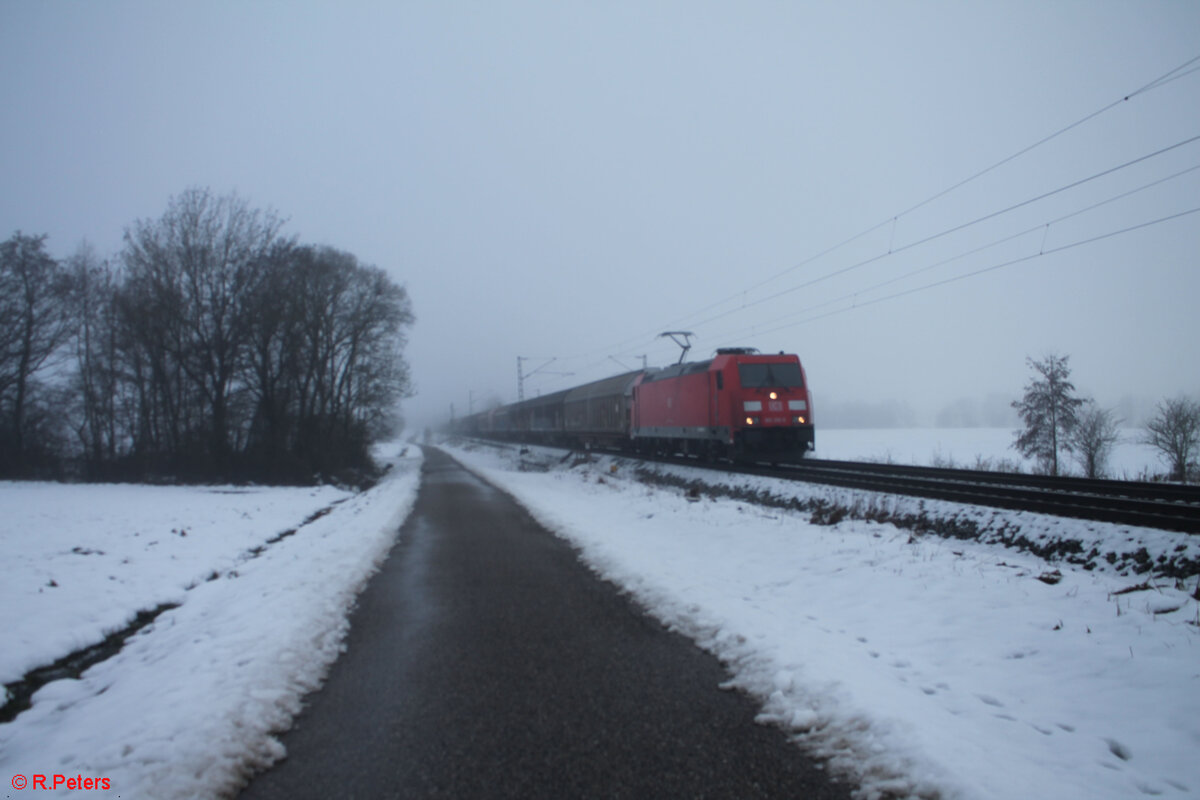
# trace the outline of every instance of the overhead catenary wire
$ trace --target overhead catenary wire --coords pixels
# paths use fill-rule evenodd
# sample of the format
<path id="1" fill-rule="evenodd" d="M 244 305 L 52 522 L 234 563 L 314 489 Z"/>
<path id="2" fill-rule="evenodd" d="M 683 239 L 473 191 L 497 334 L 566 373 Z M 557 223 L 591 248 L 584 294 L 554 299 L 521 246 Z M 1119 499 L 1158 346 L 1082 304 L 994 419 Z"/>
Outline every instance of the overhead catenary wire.
<path id="1" fill-rule="evenodd" d="M 877 298 L 861 300 L 862 295 L 947 264 L 1021 238 L 1170 181 L 1200 170 L 1200 165 L 1194 165 L 1071 212 L 909 272 L 776 319 L 735 331 L 723 338 L 770 334 L 859 309 L 864 308 L 1037 259 L 1044 256 L 1049 256 L 1185 217 L 1200 212 L 1200 206 L 1047 249 L 1043 240 L 1036 252 Z M 846 300 L 852 300 L 851 305 L 806 318 L 772 325 L 784 319 L 811 312 Z"/>
<path id="2" fill-rule="evenodd" d="M 895 214 L 758 282 L 737 291 L 686 315 L 675 318 L 665 324 L 586 353 L 579 354 L 576 358 L 590 358 L 602 353 L 623 353 L 626 346 L 636 342 L 638 347 L 660 330 L 685 324 L 695 327 L 755 305 L 761 301 L 753 301 L 716 317 L 712 317 L 696 322 L 696 317 L 739 297 L 743 297 L 793 272 L 828 256 L 890 225 L 894 226 L 902 218 L 948 195 L 1132 100 L 1199 71 L 1200 55 L 1196 55 L 1127 94 L 1027 145 Z M 883 254 L 865 263 L 871 263 L 888 255 Z M 993 217 L 1011 209 L 1005 209 L 989 216 Z M 1023 204 L 1028 204 L 1044 198 L 1034 198 Z M 918 243 L 913 243 L 901 249 L 910 249 Z M 943 236 L 955 231 L 951 230 L 938 235 Z M 1143 158 L 1153 158 L 1155 152 Z M 1062 187 L 1059 192 L 1072 187 Z M 799 289 L 812 284 L 803 284 Z"/>
<path id="3" fill-rule="evenodd" d="M 1200 135 L 1194 136 L 1015 204 L 949 228 L 919 240 L 894 247 L 896 225 L 901 219 L 1103 115 L 1122 104 L 1200 71 L 1200 54 L 1131 92 L 935 193 L 874 225 L 766 278 L 684 316 L 676 318 L 665 327 L 686 323 L 691 327 L 707 324 L 886 258 L 915 248 L 1117 172 L 1200 140 Z M 892 235 L 886 252 L 816 277 L 808 281 L 756 299 L 747 299 L 751 293 L 790 273 L 820 260 L 886 227 L 891 225 Z M 562 358 L 566 360 L 593 360 L 577 369 L 581 374 L 602 365 L 610 355 L 627 355 L 635 350 L 643 353 L 654 348 L 653 336 L 664 327 L 660 326 L 599 349 Z M 1129 192 L 992 243 L 822 304 L 818 308 L 875 290 L 944 264 L 1012 240 L 1132 193 Z M 1046 251 L 1043 243 L 1036 254 L 1011 262 L 1018 263 L 1043 255 L 1048 255 L 1180 216 L 1174 215 L 1159 220 Z M 858 303 L 858 307 L 863 307 L 1009 265 L 1006 263 L 888 296 Z M 848 308 L 764 330 L 754 325 L 754 332 L 761 335 L 847 311 Z M 734 299 L 740 300 L 737 307 L 698 321 L 692 321 L 699 315 L 728 303 Z"/>
<path id="4" fill-rule="evenodd" d="M 850 305 L 812 316 L 764 328 L 760 323 L 732 335 L 766 335 L 915 294 L 932 289 L 1116 237 L 1199 213 L 1199 206 L 1151 220 L 1089 237 L 1048 249 L 1043 246 L 1035 252 L 873 299 L 859 300 L 859 296 L 928 270 L 992 248 L 996 245 L 1015 240 L 1041 229 L 1064 221 L 1180 176 L 1200 170 L 1199 164 L 1050 221 L 1001 238 L 995 241 L 903 275 L 797 312 L 803 314 L 840 302 L 852 300 Z M 763 324 L 769 325 L 797 314 L 790 314 Z"/>
<path id="5" fill-rule="evenodd" d="M 838 276 L 842 275 L 934 241 L 1073 189 L 1200 140 L 1200 134 L 1107 169 L 999 210 L 984 215 L 913 242 L 883 252 L 758 299 L 739 308 L 726 311 L 692 324 L 698 326 L 712 322 L 751 307 L 755 307 Z"/>
<path id="6" fill-rule="evenodd" d="M 841 244 L 837 245 L 838 248 L 850 243 L 906 216 L 967 185 L 1034 150 L 1077 128 L 1138 96 L 1158 88 L 1196 70 L 1177 75 L 1180 71 L 1200 61 L 1200 54 L 1132 92 L 1058 130 L 936 193 L 883 221 Z M 750 290 L 758 288 L 805 265 L 801 263 L 778 273 L 755 285 Z"/>
<path id="7" fill-rule="evenodd" d="M 1122 99 L 1127 100 L 1137 95 L 1157 88 L 1196 72 L 1200 70 L 1200 66 L 1191 66 L 1200 63 L 1200 55 L 1198 55 L 1165 74 L 1156 79 L 1135 92 Z"/>
<path id="8" fill-rule="evenodd" d="M 820 315 L 762 330 L 756 332 L 763 334 L 772 333 L 811 322 L 917 293 L 1037 259 L 1063 252 L 1178 219 L 1200 212 L 1200 207 L 1195 207 L 1152 220 L 1094 236 L 1042 251 L 1037 252 L 940 280 L 867 301 L 857 302 L 852 306 L 831 311 Z"/>
<path id="9" fill-rule="evenodd" d="M 987 243 L 905 273 L 806 308 L 791 312 L 760 324 L 772 325 L 783 320 L 803 315 L 828 306 L 854 298 L 962 259 L 1019 239 L 1038 231 L 1048 234 L 1050 228 L 1066 221 L 1200 170 L 1200 163 L 1120 193 L 1072 212 L 999 238 Z M 1045 236 L 1038 251 L 1039 255 L 1049 253 L 1045 249 Z M 737 335 L 748 329 L 733 333 Z M 760 326 L 754 326 L 755 331 Z"/>

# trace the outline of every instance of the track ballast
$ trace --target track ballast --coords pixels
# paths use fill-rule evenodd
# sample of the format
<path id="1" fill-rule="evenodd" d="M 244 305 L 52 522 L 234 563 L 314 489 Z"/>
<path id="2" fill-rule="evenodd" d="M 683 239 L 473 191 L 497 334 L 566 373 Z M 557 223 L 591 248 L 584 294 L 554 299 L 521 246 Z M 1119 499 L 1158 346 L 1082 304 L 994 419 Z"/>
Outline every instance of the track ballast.
<path id="1" fill-rule="evenodd" d="M 722 465 L 737 472 L 934 499 L 1050 514 L 1060 516 L 1194 533 L 1200 533 L 1200 487 L 1192 486 L 1030 475 L 1024 474 L 811 459 L 797 464 L 775 465 Z"/>
<path id="2" fill-rule="evenodd" d="M 1055 515 L 1065 517 L 1200 534 L 1200 486 L 1051 476 L 861 462 L 812 459 L 784 464 L 714 462 L 685 457 L 639 455 L 639 460 L 857 489 Z M 634 458 L 625 452 L 611 451 L 613 455 Z"/>

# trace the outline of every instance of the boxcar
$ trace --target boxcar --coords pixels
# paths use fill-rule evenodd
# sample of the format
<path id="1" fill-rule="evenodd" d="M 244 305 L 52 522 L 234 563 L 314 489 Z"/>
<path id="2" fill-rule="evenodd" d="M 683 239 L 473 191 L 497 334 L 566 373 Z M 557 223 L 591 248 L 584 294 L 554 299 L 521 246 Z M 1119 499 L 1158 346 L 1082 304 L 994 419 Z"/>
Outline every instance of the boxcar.
<path id="1" fill-rule="evenodd" d="M 643 371 L 633 371 L 587 384 L 568 391 L 563 401 L 564 431 L 569 439 L 583 446 L 621 444 L 629 441 L 632 417 L 633 386 L 643 375 Z"/>

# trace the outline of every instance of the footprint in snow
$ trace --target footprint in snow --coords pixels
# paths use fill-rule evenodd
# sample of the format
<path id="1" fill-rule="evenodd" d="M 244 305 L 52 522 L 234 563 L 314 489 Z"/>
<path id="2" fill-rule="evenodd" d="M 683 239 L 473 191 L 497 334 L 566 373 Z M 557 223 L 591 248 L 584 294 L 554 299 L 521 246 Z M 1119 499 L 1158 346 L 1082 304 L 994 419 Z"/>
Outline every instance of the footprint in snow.
<path id="1" fill-rule="evenodd" d="M 1111 738 L 1104 739 L 1111 753 L 1119 758 L 1123 761 L 1128 761 L 1133 757 L 1128 748 L 1120 742 Z"/>
<path id="2" fill-rule="evenodd" d="M 1004 656 L 1005 659 L 1012 660 L 1021 660 L 1035 655 L 1039 652 L 1035 649 L 1032 650 L 1016 651 Z"/>
<path id="3" fill-rule="evenodd" d="M 1004 708 L 1004 704 L 1001 701 L 994 697 L 989 695 L 982 695 L 976 695 L 980 701 L 987 705 L 1000 708 Z"/>

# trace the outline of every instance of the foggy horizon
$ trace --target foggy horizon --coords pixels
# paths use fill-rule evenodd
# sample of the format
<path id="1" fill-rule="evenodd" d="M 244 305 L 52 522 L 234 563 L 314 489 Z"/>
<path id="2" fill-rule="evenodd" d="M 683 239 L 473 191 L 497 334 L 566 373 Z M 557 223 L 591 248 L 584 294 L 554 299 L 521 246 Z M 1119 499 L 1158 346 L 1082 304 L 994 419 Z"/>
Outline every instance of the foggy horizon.
<path id="1" fill-rule="evenodd" d="M 118 2 L 96 5 L 49 2 L 0 8 L 0 96 L 14 121 L 0 135 L 6 189 L 0 202 L 4 233 L 49 234 L 48 251 L 64 259 L 85 239 L 104 257 L 116 257 L 125 227 L 162 215 L 170 198 L 196 186 L 237 195 L 288 220 L 283 233 L 350 252 L 407 287 L 416 317 L 406 353 L 419 394 L 403 405 L 412 430 L 492 402 L 516 400 L 518 356 L 526 359 L 528 397 L 635 368 L 671 364 L 680 352 L 660 331 L 694 330 L 692 361 L 728 345 L 798 353 L 814 395 L 816 425 L 889 417 L 929 426 L 954 418 L 994 419 L 1032 377 L 1025 358 L 1067 354 L 1076 390 L 1136 425 L 1165 397 L 1200 396 L 1200 269 L 1200 5 L 995 3 L 635 4 L 271 4 Z"/>

